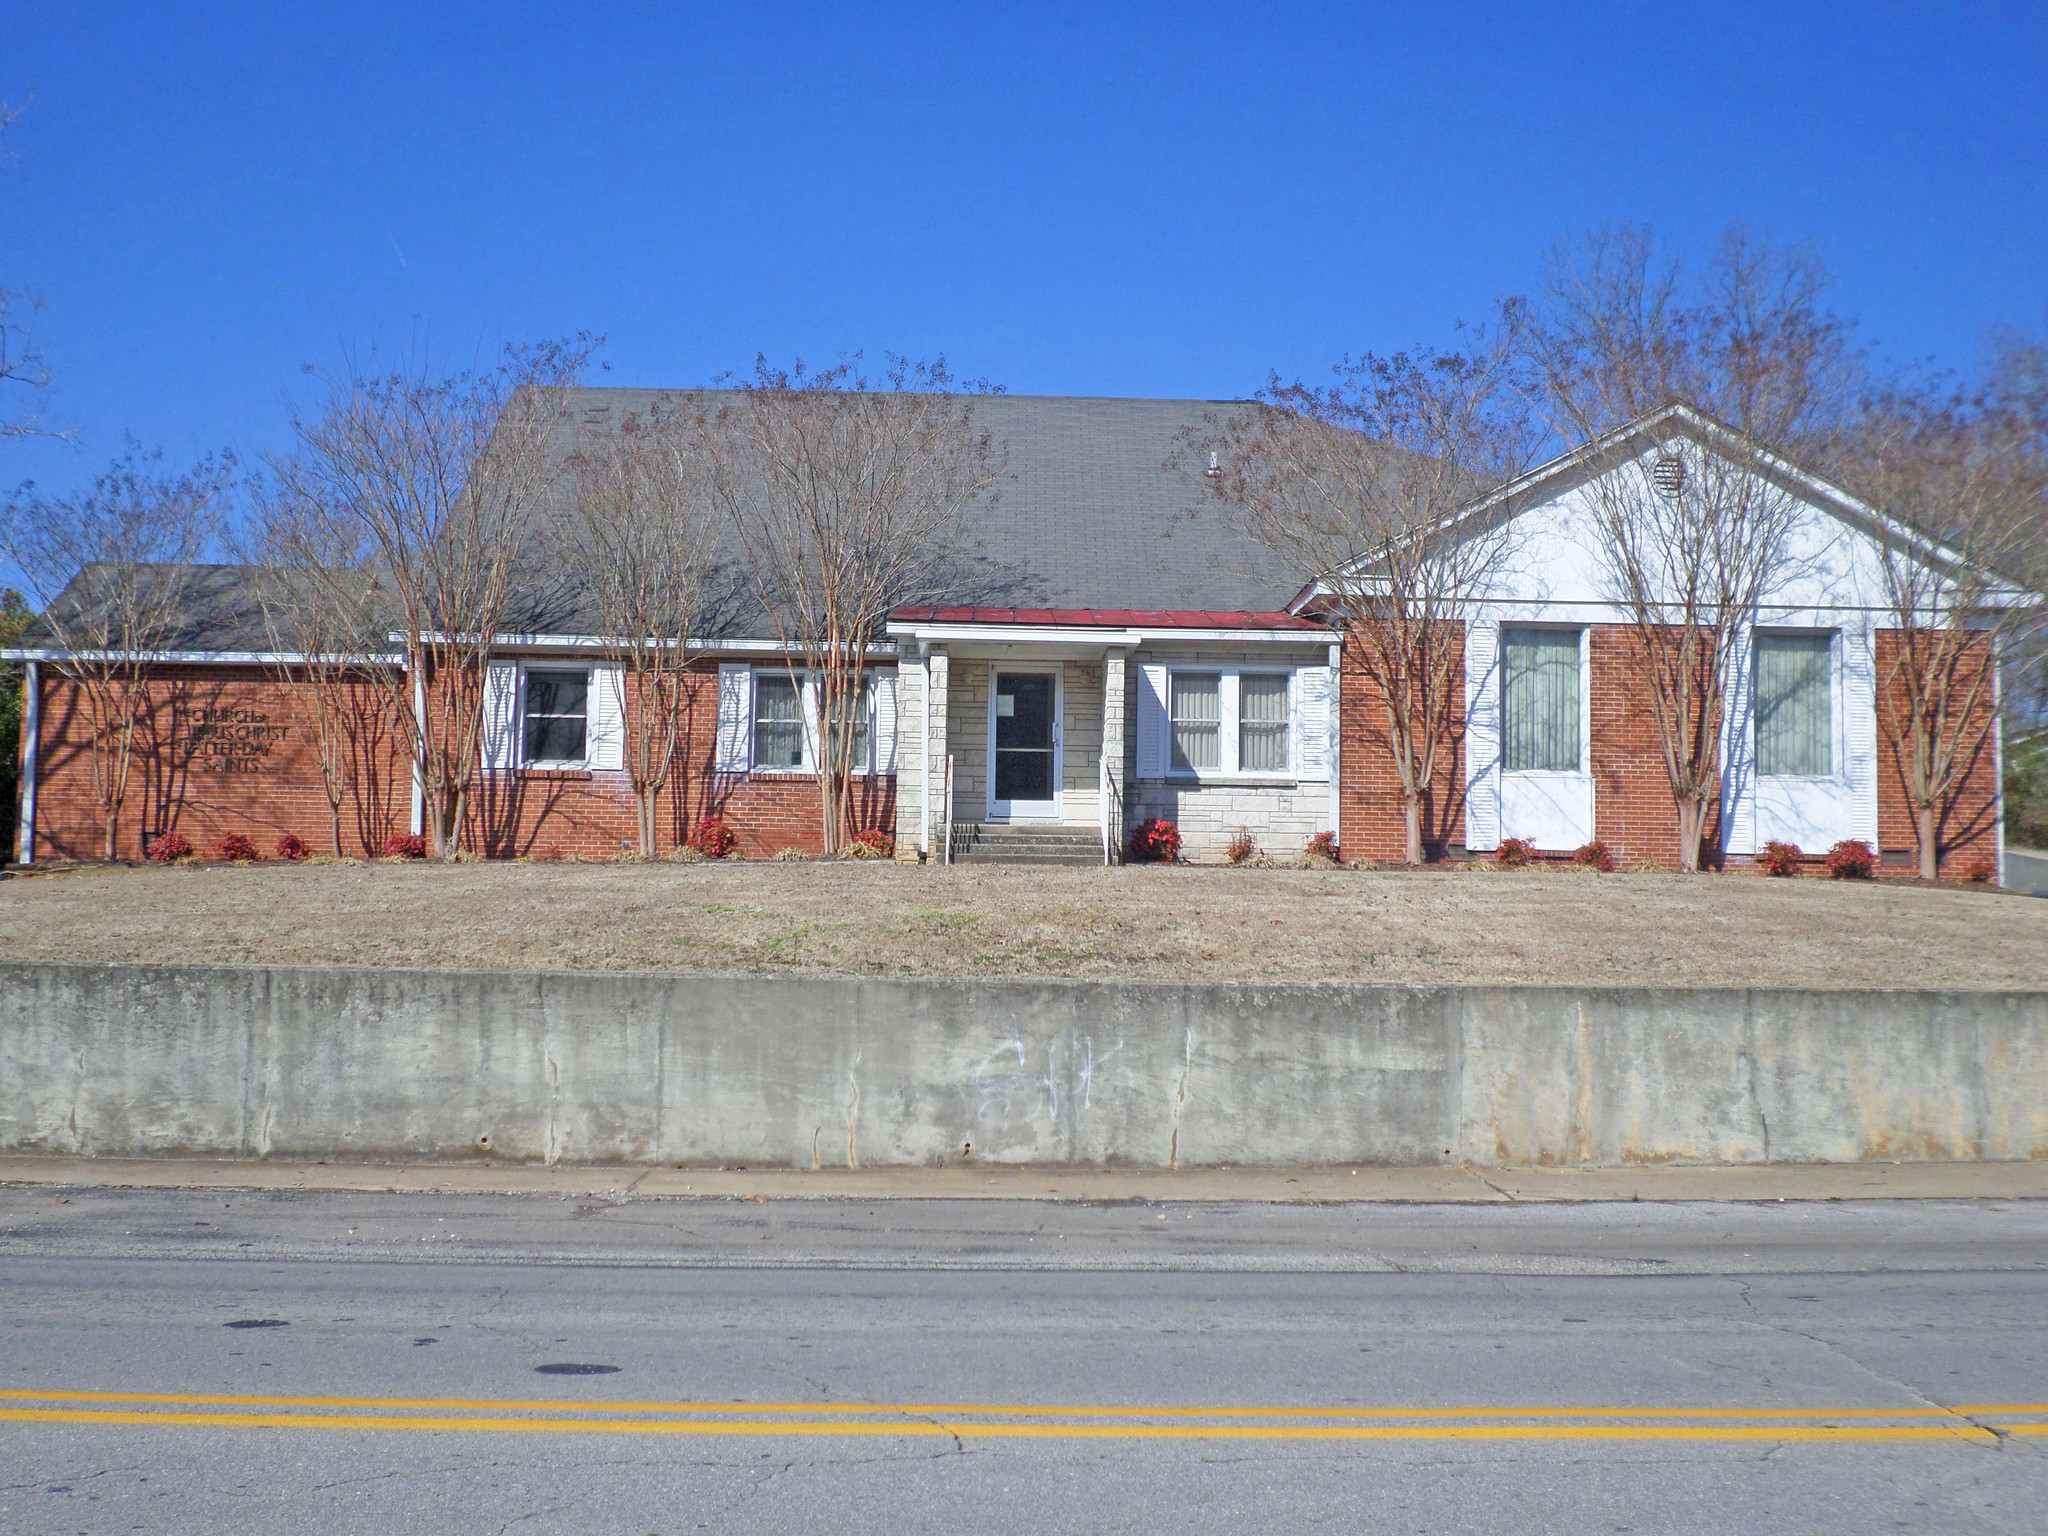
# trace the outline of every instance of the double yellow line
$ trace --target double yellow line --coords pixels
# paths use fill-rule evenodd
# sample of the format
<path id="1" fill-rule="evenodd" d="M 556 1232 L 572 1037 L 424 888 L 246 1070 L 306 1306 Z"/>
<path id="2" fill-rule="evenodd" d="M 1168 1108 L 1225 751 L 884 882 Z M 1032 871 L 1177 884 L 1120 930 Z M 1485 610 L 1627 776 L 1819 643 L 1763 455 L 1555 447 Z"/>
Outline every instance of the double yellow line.
<path id="1" fill-rule="evenodd" d="M 926 1436 L 991 1439 L 1089 1438 L 1094 1439 L 1358 1441 L 1746 1441 L 1860 1443 L 1927 1441 L 1987 1445 L 2003 1436 L 2048 1437 L 2048 1403 L 1974 1404 L 1930 1408 L 1480 1407 L 1221 1407 L 906 1403 L 786 1403 L 271 1396 L 0 1389 L 0 1423 L 251 1429 L 423 1430 L 462 1432 L 746 1436 Z"/>

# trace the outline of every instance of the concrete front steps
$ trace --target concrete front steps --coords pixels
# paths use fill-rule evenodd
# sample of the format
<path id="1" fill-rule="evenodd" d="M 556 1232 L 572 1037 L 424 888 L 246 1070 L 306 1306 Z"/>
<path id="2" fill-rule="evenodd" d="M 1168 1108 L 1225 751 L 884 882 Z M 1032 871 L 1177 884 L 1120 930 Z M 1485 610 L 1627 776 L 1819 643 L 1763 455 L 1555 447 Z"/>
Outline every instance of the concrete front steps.
<path id="1" fill-rule="evenodd" d="M 1032 823 L 955 823 L 953 829 L 953 856 L 955 863 L 1101 866 L 1104 862 L 1100 831 L 1096 829 Z"/>

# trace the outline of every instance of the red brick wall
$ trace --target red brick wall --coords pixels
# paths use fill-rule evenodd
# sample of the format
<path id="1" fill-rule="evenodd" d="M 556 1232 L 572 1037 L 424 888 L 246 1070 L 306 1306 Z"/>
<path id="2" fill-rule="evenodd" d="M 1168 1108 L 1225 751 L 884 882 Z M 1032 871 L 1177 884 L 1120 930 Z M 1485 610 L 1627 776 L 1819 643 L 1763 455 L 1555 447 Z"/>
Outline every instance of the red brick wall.
<path id="1" fill-rule="evenodd" d="M 822 850 L 822 792 L 816 775 L 781 773 L 728 774 L 716 772 L 717 666 L 704 662 L 693 673 L 673 769 L 661 796 L 661 853 L 680 846 L 700 819 L 717 815 L 736 833 L 740 853 L 764 858 L 788 847 L 812 854 Z M 608 858 L 637 848 L 637 817 L 630 776 L 624 772 L 523 772 L 479 774 L 464 845 L 492 857 L 553 856 Z M 894 831 L 895 775 L 854 779 L 852 809 L 855 828 Z"/>
<path id="2" fill-rule="evenodd" d="M 1940 814 L 1938 838 L 1940 876 L 1969 877 L 1978 864 L 1996 865 L 1998 788 L 1995 737 L 1987 735 L 1954 793 L 1949 796 Z M 1904 715 L 1897 707 L 1878 710 L 1878 812 L 1880 849 L 1899 855 L 1889 863 L 1892 870 L 1910 873 L 1917 844 L 1902 755 L 1889 726 Z M 1898 630 L 1879 630 L 1876 636 L 1875 657 L 1877 686 L 1885 688 L 1898 661 Z M 1965 731 L 1965 740 L 1982 729 L 1989 698 Z M 1901 694 L 1894 686 L 1893 701 Z"/>
<path id="3" fill-rule="evenodd" d="M 1388 744 L 1384 692 L 1354 664 L 1348 654 L 1340 680 L 1339 814 L 1341 847 L 1344 857 L 1399 862 L 1406 852 L 1405 816 L 1400 779 Z M 1464 842 L 1463 672 L 1461 624 L 1453 709 L 1454 724 L 1448 740 L 1440 746 L 1431 792 L 1425 799 L 1423 825 L 1426 855 L 1438 858 L 1440 846 Z"/>
<path id="4" fill-rule="evenodd" d="M 1663 758 L 1641 641 L 1633 625 L 1591 625 L 1588 641 L 1590 760 L 1595 786 L 1595 835 L 1623 866 L 1644 858 L 1674 869 L 1678 860 L 1677 812 Z M 1713 863 L 1720 840 L 1719 806 L 1710 804 L 1701 849 L 1702 865 Z"/>
<path id="5" fill-rule="evenodd" d="M 177 830 L 202 851 L 225 831 L 245 832 L 267 856 L 280 833 L 294 832 L 319 853 L 332 852 L 329 810 L 318 772 L 304 696 L 262 667 L 189 666 L 160 669 L 153 677 L 119 829 L 119 857 L 140 858 L 144 833 Z M 743 853 L 762 858 L 787 847 L 815 853 L 822 847 L 820 786 L 815 775 L 715 773 L 716 665 L 697 675 L 674 770 L 662 797 L 662 852 L 678 847 L 699 819 L 716 814 L 733 827 Z M 635 803 L 627 773 L 535 772 L 479 774 L 463 846 L 495 858 L 551 853 L 604 859 L 637 848 Z M 100 858 L 103 844 L 92 792 L 89 733 L 82 694 L 46 665 L 42 672 L 36 835 L 36 859 Z M 410 830 L 410 774 L 377 689 L 364 689 L 360 792 L 343 805 L 344 851 L 353 857 L 378 852 L 390 832 Z M 856 827 L 894 830 L 894 775 L 855 779 L 852 808 Z"/>
<path id="6" fill-rule="evenodd" d="M 158 668 L 145 683 L 148 699 L 138 728 L 126 799 L 117 823 L 119 857 L 141 858 L 144 834 L 176 830 L 202 850 L 226 831 L 247 834 L 267 854 L 281 833 L 295 833 L 319 853 L 333 852 L 330 809 L 319 775 L 305 693 L 261 666 L 187 666 Z M 40 668 L 36 859 L 100 858 L 103 836 L 93 793 L 89 716 L 83 693 L 46 664 Z M 367 685 L 358 691 L 357 789 L 343 805 L 343 847 L 351 855 L 373 849 L 409 816 L 410 788 L 400 746 L 393 737 L 381 689 Z"/>

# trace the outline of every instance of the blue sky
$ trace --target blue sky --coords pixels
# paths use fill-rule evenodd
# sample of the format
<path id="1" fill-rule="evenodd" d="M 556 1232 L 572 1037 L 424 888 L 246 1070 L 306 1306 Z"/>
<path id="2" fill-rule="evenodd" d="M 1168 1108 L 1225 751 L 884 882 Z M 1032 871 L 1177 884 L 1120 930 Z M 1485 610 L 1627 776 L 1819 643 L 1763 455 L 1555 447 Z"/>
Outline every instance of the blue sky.
<path id="1" fill-rule="evenodd" d="M 1678 246 L 1702 252 L 1732 219 L 1817 245 L 1839 277 L 1838 301 L 1892 356 L 1969 367 L 1992 325 L 2048 321 L 2048 22 L 2039 6 L 1342 6 L 808 7 L 639 5 L 105 5 L 9 0 L 0 98 L 27 104 L 0 175 L 0 281 L 37 290 L 77 447 L 0 442 L 0 489 L 28 477 L 65 489 L 101 468 L 126 432 L 184 457 L 221 444 L 251 455 L 280 445 L 301 366 L 424 334 L 439 358 L 458 363 L 511 339 L 600 331 L 615 383 L 695 385 L 767 353 L 825 361 L 858 348 L 934 353 L 1018 392 L 1239 397 L 1280 371 L 1315 373 L 1344 353 L 1435 337 L 1531 282 L 1547 247 L 1603 221 L 1651 221 Z"/>

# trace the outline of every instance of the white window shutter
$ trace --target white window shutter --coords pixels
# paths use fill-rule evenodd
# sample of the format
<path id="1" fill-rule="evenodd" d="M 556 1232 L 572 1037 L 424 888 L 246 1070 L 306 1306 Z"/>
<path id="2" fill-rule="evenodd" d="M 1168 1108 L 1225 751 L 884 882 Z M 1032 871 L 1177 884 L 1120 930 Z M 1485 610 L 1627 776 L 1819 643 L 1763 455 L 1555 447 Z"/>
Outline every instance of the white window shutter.
<path id="1" fill-rule="evenodd" d="M 1745 625 L 1730 649 L 1722 731 L 1722 852 L 1748 856 L 1757 848 L 1753 713 L 1754 631 Z"/>
<path id="2" fill-rule="evenodd" d="M 1163 664 L 1148 663 L 1134 669 L 1137 683 L 1137 775 L 1142 779 L 1166 778 L 1168 762 L 1168 721 L 1166 709 L 1167 669 Z"/>
<path id="3" fill-rule="evenodd" d="M 486 668 L 483 696 L 482 763 L 487 770 L 510 771 L 519 767 L 519 696 L 520 668 L 516 662 L 490 662 Z"/>
<path id="4" fill-rule="evenodd" d="M 1500 839 L 1498 624 L 1491 621 L 1468 623 L 1465 639 L 1466 757 L 1466 847 L 1482 851 L 1497 849 Z"/>
<path id="5" fill-rule="evenodd" d="M 618 664 L 601 664 L 591 667 L 587 695 L 586 764 L 591 770 L 618 771 L 624 768 L 624 731 L 623 670 Z"/>
<path id="6" fill-rule="evenodd" d="M 718 704 L 716 739 L 716 771 L 729 773 L 746 773 L 751 767 L 753 692 L 753 669 L 748 663 L 722 664 L 719 669 Z"/>
<path id="7" fill-rule="evenodd" d="M 812 674 L 805 672 L 798 675 L 798 686 L 803 727 L 803 771 L 817 773 L 822 760 L 819 691 Z"/>
<path id="8" fill-rule="evenodd" d="M 874 675 L 874 719 L 872 728 L 874 747 L 874 770 L 877 774 L 892 775 L 898 772 L 896 747 L 898 708 L 898 671 L 893 668 L 875 670 Z"/>
<path id="9" fill-rule="evenodd" d="M 1875 667 L 1872 630 L 1865 625 L 1843 631 L 1839 639 L 1843 654 L 1841 672 L 1845 748 L 1843 769 L 1850 797 L 1850 836 L 1876 845 L 1878 841 L 1878 756 Z"/>
<path id="10" fill-rule="evenodd" d="M 1330 670 L 1327 666 L 1299 668 L 1294 672 L 1290 692 L 1290 768 L 1296 778 L 1314 780 L 1327 779 L 1330 773 Z"/>

